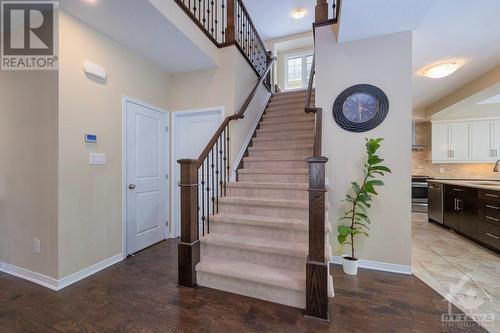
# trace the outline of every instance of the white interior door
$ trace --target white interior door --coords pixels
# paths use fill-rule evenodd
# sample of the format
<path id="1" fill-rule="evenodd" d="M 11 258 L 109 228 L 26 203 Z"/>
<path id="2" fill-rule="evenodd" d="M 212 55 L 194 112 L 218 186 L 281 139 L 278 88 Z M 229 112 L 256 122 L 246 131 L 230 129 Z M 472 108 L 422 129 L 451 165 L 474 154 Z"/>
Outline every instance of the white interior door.
<path id="1" fill-rule="evenodd" d="M 127 166 L 126 179 L 127 192 L 126 199 L 126 244 L 127 254 L 132 254 L 160 241 L 166 239 L 167 233 L 168 199 L 168 120 L 167 114 L 127 100 L 126 105 L 126 162 Z"/>
<path id="2" fill-rule="evenodd" d="M 174 121 L 174 142 L 172 163 L 172 168 L 174 175 L 174 180 L 172 184 L 173 208 L 173 224 L 172 237 L 180 237 L 180 190 L 178 186 L 180 179 L 180 168 L 177 162 L 180 159 L 194 159 L 198 157 L 222 122 L 223 116 L 223 109 L 191 112 L 175 112 L 173 117 Z"/>

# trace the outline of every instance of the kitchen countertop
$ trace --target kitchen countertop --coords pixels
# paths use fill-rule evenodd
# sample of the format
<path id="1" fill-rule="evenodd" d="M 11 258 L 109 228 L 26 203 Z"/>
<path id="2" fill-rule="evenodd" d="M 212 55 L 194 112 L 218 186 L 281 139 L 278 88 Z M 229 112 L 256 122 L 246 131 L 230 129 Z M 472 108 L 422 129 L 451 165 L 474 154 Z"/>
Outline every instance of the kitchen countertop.
<path id="1" fill-rule="evenodd" d="M 500 180 L 495 180 L 467 179 L 469 180 L 463 179 L 429 179 L 428 182 L 442 183 L 443 184 L 470 187 L 489 190 L 500 191 Z"/>

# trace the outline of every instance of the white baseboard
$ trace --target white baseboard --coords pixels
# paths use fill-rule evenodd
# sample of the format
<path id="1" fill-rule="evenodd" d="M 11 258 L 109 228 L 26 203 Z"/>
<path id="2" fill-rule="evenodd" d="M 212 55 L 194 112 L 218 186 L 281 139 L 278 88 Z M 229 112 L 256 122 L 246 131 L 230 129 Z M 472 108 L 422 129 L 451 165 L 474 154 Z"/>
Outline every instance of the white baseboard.
<path id="1" fill-rule="evenodd" d="M 54 278 L 22 268 L 2 262 L 0 262 L 0 271 L 10 275 L 18 277 L 40 285 L 53 290 L 57 291 L 58 280 Z"/>
<path id="2" fill-rule="evenodd" d="M 236 180 L 236 172 L 239 165 L 243 158 L 246 151 L 247 147 L 252 139 L 255 131 L 270 100 L 272 93 L 266 100 L 254 122 L 247 136 L 244 141 L 240 150 L 234 161 L 230 178 L 231 182 Z"/>
<path id="3" fill-rule="evenodd" d="M 116 255 L 84 269 L 78 272 L 72 274 L 61 279 L 52 278 L 45 275 L 22 268 L 2 262 L 0 262 L 0 271 L 29 281 L 53 290 L 58 291 L 85 278 L 90 276 L 102 270 L 123 260 L 123 256 L 121 253 Z"/>
<path id="4" fill-rule="evenodd" d="M 98 263 L 88 267 L 78 272 L 72 274 L 63 278 L 58 280 L 58 291 L 85 278 L 94 274 L 117 263 L 122 261 L 124 258 L 122 253 L 121 253 L 114 256 L 104 260 Z"/>
<path id="5" fill-rule="evenodd" d="M 412 274 L 411 270 L 411 266 L 402 265 L 375 261 L 359 259 L 359 267 L 362 268 L 380 271 L 395 273 L 408 275 Z M 333 256 L 330 262 L 334 264 L 342 264 L 342 258 L 339 256 Z"/>

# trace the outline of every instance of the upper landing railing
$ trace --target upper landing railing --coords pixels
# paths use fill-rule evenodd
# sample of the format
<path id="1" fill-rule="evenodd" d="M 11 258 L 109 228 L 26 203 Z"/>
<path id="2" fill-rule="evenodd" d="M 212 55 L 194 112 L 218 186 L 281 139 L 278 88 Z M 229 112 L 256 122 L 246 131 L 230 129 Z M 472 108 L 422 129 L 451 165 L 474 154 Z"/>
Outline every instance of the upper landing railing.
<path id="1" fill-rule="evenodd" d="M 203 31 L 213 43 L 220 47 L 235 45 L 243 55 L 258 75 L 260 77 L 263 75 L 271 58 L 266 51 L 265 45 L 262 41 L 242 0 L 175 0 L 179 5 Z"/>

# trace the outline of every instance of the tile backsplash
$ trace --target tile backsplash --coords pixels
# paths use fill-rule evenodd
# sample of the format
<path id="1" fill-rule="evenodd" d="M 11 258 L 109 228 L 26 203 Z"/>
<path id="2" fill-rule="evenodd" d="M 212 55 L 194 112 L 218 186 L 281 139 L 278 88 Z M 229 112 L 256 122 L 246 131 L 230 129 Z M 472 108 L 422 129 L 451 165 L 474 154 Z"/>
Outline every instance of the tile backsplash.
<path id="1" fill-rule="evenodd" d="M 417 143 L 424 145 L 425 148 L 421 150 L 412 151 L 412 175 L 426 175 L 435 177 L 450 178 L 471 178 L 500 179 L 500 173 L 493 172 L 494 164 L 480 164 L 476 163 L 462 164 L 432 164 L 431 137 L 432 130 L 430 122 L 421 122 L 416 124 L 416 131 Z"/>

